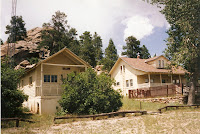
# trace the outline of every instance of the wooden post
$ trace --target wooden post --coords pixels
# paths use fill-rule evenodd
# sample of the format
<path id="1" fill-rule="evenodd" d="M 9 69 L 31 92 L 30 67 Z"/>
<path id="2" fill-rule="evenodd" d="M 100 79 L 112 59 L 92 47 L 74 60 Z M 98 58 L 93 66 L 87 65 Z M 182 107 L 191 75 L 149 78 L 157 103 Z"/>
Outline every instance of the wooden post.
<path id="1" fill-rule="evenodd" d="M 172 75 L 171 73 L 171 82 L 173 85 L 173 80 Z"/>
<path id="2" fill-rule="evenodd" d="M 148 73 L 149 83 L 149 88 L 151 86 L 150 83 L 150 73 Z"/>
<path id="3" fill-rule="evenodd" d="M 181 87 L 182 89 L 182 96 L 183 94 L 183 89 L 184 87 L 183 82 L 181 86 L 183 87 Z"/>
<path id="4" fill-rule="evenodd" d="M 167 98 L 168 96 L 168 84 L 167 86 Z"/>
<path id="5" fill-rule="evenodd" d="M 162 77 L 160 73 L 160 77 L 161 87 L 162 85 Z"/>
<path id="6" fill-rule="evenodd" d="M 182 83 L 180 73 L 179 75 L 180 85 Z"/>
<path id="7" fill-rule="evenodd" d="M 16 127 L 19 127 L 19 119 L 16 119 Z"/>
<path id="8" fill-rule="evenodd" d="M 41 96 L 43 96 L 42 90 L 43 84 L 43 64 L 41 62 L 41 84 L 40 88 Z"/>

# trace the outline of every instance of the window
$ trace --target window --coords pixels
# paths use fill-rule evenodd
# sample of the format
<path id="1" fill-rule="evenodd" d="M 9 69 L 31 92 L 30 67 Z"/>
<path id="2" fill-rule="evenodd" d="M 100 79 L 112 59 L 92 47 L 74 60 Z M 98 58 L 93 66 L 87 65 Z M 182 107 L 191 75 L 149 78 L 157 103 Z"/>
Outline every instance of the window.
<path id="1" fill-rule="evenodd" d="M 162 68 L 164 68 L 164 60 L 162 60 Z"/>
<path id="2" fill-rule="evenodd" d="M 116 83 L 114 83 L 114 86 L 116 86 Z"/>
<path id="3" fill-rule="evenodd" d="M 126 87 L 129 87 L 129 82 L 130 81 L 126 80 Z"/>
<path id="4" fill-rule="evenodd" d="M 70 70 L 70 68 L 63 67 L 63 70 Z"/>
<path id="5" fill-rule="evenodd" d="M 57 82 L 57 75 L 51 75 L 51 82 Z"/>
<path id="6" fill-rule="evenodd" d="M 157 61 L 159 62 L 159 68 L 161 68 L 161 60 Z"/>
<path id="7" fill-rule="evenodd" d="M 176 80 L 173 80 L 173 84 L 177 83 L 176 82 Z"/>
<path id="8" fill-rule="evenodd" d="M 133 86 L 133 79 L 130 79 L 130 86 Z"/>
<path id="9" fill-rule="evenodd" d="M 29 77 L 29 85 L 33 84 L 32 83 L 32 77 L 33 76 Z"/>
<path id="10" fill-rule="evenodd" d="M 50 75 L 44 75 L 44 82 L 50 82 Z"/>
<path id="11" fill-rule="evenodd" d="M 145 79 L 145 83 L 148 83 L 149 82 L 148 79 Z"/>
<path id="12" fill-rule="evenodd" d="M 125 65 L 123 65 L 123 70 L 125 73 Z"/>
<path id="13" fill-rule="evenodd" d="M 150 83 L 153 83 L 155 81 L 152 79 L 150 79 Z"/>
<path id="14" fill-rule="evenodd" d="M 117 85 L 120 85 L 120 82 L 117 82 Z"/>
<path id="15" fill-rule="evenodd" d="M 122 66 L 120 66 L 121 70 L 121 74 L 122 72 Z"/>
<path id="16" fill-rule="evenodd" d="M 166 83 L 166 80 L 164 79 L 162 79 L 162 83 Z"/>
<path id="17" fill-rule="evenodd" d="M 178 84 L 181 82 L 177 79 L 176 82 Z"/>

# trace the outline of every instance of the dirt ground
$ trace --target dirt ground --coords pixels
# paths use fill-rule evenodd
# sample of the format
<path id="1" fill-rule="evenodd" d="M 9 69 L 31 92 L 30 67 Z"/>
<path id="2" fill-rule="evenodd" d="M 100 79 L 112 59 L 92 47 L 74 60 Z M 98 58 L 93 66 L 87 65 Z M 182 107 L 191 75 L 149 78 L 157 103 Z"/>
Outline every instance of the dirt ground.
<path id="1" fill-rule="evenodd" d="M 23 128 L 7 129 L 2 131 L 2 133 L 26 133 L 49 134 L 66 134 L 120 134 L 158 134 L 156 133 L 165 134 L 199 134 L 200 132 L 200 109 L 195 109 L 197 110 L 182 110 L 168 111 L 162 114 L 144 115 L 140 116 L 128 115 L 125 117 L 117 117 L 98 120 L 93 120 L 87 119 L 85 120 L 73 121 L 66 123 L 59 124 L 55 124 L 45 128 L 27 128 L 29 129 Z"/>

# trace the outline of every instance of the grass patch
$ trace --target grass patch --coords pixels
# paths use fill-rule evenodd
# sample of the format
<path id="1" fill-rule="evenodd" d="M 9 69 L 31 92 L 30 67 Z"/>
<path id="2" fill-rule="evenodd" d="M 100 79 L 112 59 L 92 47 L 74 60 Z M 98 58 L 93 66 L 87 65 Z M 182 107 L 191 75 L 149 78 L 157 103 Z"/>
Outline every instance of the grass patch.
<path id="1" fill-rule="evenodd" d="M 159 108 L 167 106 L 167 104 L 165 104 L 154 102 L 156 103 L 150 102 L 145 102 L 137 100 L 131 99 L 130 99 L 127 97 L 123 97 L 123 105 L 120 110 L 122 111 L 125 110 L 137 110 L 152 111 L 157 111 Z M 141 106 L 140 104 L 141 102 Z"/>

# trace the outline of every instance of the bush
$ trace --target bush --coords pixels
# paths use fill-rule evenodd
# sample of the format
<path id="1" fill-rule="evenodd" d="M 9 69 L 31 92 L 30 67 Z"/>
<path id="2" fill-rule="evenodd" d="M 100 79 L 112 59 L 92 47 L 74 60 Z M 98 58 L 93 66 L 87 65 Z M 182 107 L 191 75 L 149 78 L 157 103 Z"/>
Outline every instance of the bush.
<path id="1" fill-rule="evenodd" d="M 113 82 L 112 81 L 108 75 L 102 74 L 97 76 L 95 72 L 91 69 L 88 69 L 86 72 L 80 73 L 76 75 L 75 73 L 68 74 L 67 79 L 63 79 L 63 84 L 64 92 L 61 99 L 59 103 L 64 111 L 71 114 L 91 114 L 104 113 L 116 111 L 122 106 L 122 102 L 121 99 L 122 97 L 119 92 L 116 91 L 111 87 Z"/>
<path id="2" fill-rule="evenodd" d="M 22 103 L 29 98 L 28 97 L 28 96 L 23 94 L 23 92 L 18 90 L 17 89 L 17 85 L 19 81 L 19 78 L 23 72 L 24 71 L 20 70 L 17 71 L 12 68 L 10 68 L 7 64 L 3 63 L 1 63 L 1 116 L 4 117 L 15 117 L 21 114 L 23 109 L 22 107 Z"/>

